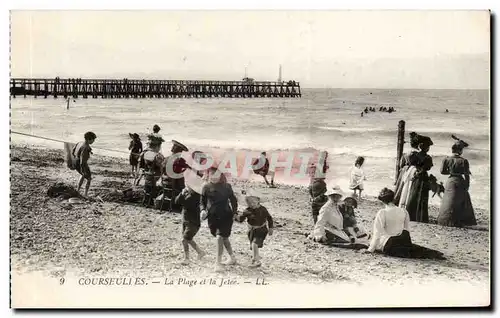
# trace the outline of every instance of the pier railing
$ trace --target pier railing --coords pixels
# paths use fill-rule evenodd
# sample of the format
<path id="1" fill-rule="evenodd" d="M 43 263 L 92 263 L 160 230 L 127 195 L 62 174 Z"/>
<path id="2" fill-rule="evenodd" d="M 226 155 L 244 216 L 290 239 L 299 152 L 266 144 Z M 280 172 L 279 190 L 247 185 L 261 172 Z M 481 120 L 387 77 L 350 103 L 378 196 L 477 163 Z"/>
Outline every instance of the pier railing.
<path id="1" fill-rule="evenodd" d="M 290 81 L 277 82 L 257 81 L 217 81 L 195 80 L 164 80 L 110 79 L 91 79 L 71 78 L 67 79 L 55 78 L 51 79 L 39 78 L 10 78 L 10 93 L 12 97 L 21 96 L 47 97 L 52 96 L 56 98 L 60 96 L 66 97 L 101 98 L 228 98 L 250 98 L 267 97 L 276 98 L 301 97 L 300 82 Z"/>

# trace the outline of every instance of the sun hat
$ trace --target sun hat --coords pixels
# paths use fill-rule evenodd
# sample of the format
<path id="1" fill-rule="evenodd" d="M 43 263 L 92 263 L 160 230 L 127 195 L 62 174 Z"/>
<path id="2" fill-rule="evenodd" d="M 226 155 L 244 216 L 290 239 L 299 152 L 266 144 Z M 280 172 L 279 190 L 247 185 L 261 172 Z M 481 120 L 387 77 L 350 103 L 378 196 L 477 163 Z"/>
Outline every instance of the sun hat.
<path id="1" fill-rule="evenodd" d="M 418 139 L 419 144 L 423 144 L 425 146 L 429 146 L 429 147 L 433 145 L 433 142 L 431 138 L 427 136 L 420 135 L 419 134 Z"/>
<path id="2" fill-rule="evenodd" d="M 172 140 L 172 142 L 175 146 L 179 147 L 182 151 L 188 151 L 188 148 L 186 146 L 179 142 L 175 140 Z"/>
<path id="3" fill-rule="evenodd" d="M 325 195 L 329 196 L 330 195 L 337 194 L 341 196 L 345 195 L 344 194 L 339 185 L 335 185 L 332 187 L 328 188 L 325 194 Z"/>

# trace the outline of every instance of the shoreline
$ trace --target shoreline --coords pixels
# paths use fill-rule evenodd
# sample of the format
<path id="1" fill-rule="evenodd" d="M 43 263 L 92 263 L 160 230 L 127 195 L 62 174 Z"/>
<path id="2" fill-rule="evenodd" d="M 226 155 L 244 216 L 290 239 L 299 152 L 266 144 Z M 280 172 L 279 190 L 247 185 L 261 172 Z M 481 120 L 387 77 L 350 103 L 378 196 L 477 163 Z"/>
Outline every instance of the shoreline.
<path id="1" fill-rule="evenodd" d="M 278 168 L 275 180 L 276 184 L 297 187 L 308 188 L 310 180 L 308 176 L 300 178 L 288 177 L 283 177 L 283 172 L 285 168 Z M 94 157 L 99 156 L 103 158 L 111 158 L 115 160 L 122 159 L 116 163 L 123 163 L 127 164 L 129 155 L 127 151 L 116 150 L 94 149 L 95 155 L 91 157 L 91 164 Z M 59 150 L 63 148 L 61 142 L 50 141 L 46 141 L 38 143 L 16 142 L 11 142 L 11 147 L 25 147 L 43 150 L 44 149 Z M 326 180 L 328 185 L 335 180 L 341 180 L 338 182 L 346 193 L 350 193 L 350 191 L 346 186 L 345 176 L 340 177 L 333 177 L 332 174 L 338 172 L 335 168 L 335 164 L 330 163 L 330 171 L 327 172 Z M 231 176 L 230 179 L 234 181 L 248 181 L 260 183 L 264 180 L 252 172 L 238 171 L 238 177 L 235 178 Z M 363 198 L 366 199 L 376 200 L 376 195 L 380 189 L 369 183 L 363 193 Z M 429 194 L 429 205 L 430 211 L 429 215 L 438 213 L 440 202 L 439 197 L 432 198 L 432 193 Z M 491 208 L 489 202 L 486 206 L 478 205 L 473 203 L 474 209 L 482 214 Z M 216 156 L 225 152 L 223 148 L 214 149 L 196 148 L 196 150 L 206 151 L 213 150 Z M 383 185 L 393 189 L 394 186 L 393 174 L 390 176 L 391 182 Z M 258 156 L 261 152 L 252 151 L 253 155 Z M 294 168 L 293 173 L 300 173 L 301 172 Z M 240 154 L 244 151 L 237 151 L 236 154 Z M 34 138 L 32 137 L 24 137 L 24 141 L 27 138 Z M 166 149 L 162 148 L 162 154 Z M 470 182 L 474 185 L 474 179 Z M 61 145 L 60 147 L 56 147 L 57 144 Z M 388 158 L 378 158 L 386 160 Z M 310 158 L 316 158 L 315 156 Z"/>

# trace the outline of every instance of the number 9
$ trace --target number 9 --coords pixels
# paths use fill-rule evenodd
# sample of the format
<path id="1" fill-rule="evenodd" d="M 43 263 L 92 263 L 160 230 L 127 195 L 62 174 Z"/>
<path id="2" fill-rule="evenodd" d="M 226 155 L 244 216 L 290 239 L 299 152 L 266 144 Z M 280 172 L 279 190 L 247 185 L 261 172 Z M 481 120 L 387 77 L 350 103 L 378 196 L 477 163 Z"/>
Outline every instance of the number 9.
<path id="1" fill-rule="evenodd" d="M 60 278 L 60 285 L 63 285 L 65 283 L 65 279 L 64 278 Z"/>

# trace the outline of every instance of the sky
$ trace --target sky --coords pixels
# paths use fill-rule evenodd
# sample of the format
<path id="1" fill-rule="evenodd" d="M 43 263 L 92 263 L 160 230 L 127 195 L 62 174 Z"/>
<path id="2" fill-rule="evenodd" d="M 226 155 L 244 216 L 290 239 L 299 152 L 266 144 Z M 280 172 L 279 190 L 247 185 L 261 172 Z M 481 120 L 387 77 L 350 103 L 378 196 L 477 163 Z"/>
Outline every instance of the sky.
<path id="1" fill-rule="evenodd" d="M 280 63 L 283 71 L 283 79 L 300 81 L 302 87 L 363 88 L 434 88 L 489 89 L 490 16 L 488 11 L 11 11 L 11 77 L 151 78 L 168 79 L 240 80 L 246 73 L 257 80 L 277 80 Z"/>

